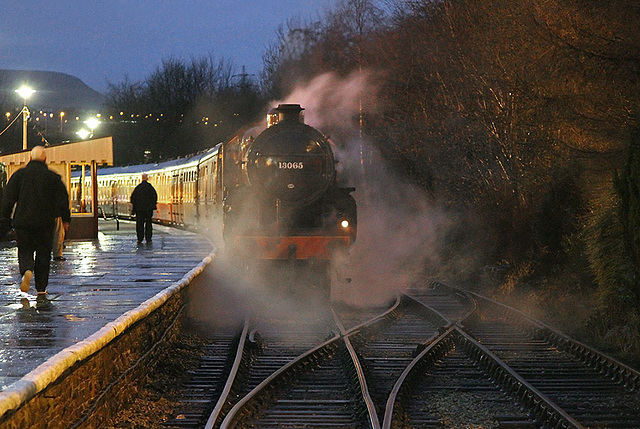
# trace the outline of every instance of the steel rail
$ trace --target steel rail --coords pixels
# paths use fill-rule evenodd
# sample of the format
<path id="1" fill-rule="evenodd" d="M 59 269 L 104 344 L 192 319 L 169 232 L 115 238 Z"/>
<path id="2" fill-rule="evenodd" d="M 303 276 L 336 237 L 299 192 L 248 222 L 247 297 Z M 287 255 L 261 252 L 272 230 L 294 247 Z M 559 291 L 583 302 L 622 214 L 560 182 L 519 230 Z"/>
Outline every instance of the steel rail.
<path id="1" fill-rule="evenodd" d="M 387 323 L 392 325 L 398 318 L 398 313 L 406 311 L 409 307 L 414 306 L 427 312 L 425 319 L 435 326 L 452 325 L 447 318 L 437 311 L 427 306 L 415 298 L 405 293 L 396 295 L 395 304 L 388 310 L 383 313 L 364 322 L 345 332 L 339 320 L 336 321 L 344 335 L 345 340 L 351 346 L 351 337 L 355 338 L 361 334 L 365 334 L 368 330 L 372 333 L 377 330 L 385 331 L 385 327 Z M 371 410 L 370 415 L 375 416 L 376 420 L 372 427 L 380 427 L 380 423 L 370 389 L 363 373 L 361 385 L 363 389 L 370 401 L 370 406 Z M 353 361 L 362 366 L 354 349 L 352 356 Z M 421 344 L 427 344 L 437 337 L 437 333 Z M 379 333 L 374 335 L 380 335 L 384 338 L 384 334 Z M 335 318 L 339 316 L 334 312 Z M 379 328 L 378 325 L 384 325 Z"/>
<path id="2" fill-rule="evenodd" d="M 500 385 L 517 394 L 520 401 L 533 411 L 537 417 L 554 428 L 585 428 L 565 411 L 542 393 L 528 383 L 500 359 L 470 336 L 457 325 L 453 325 L 424 349 L 407 367 L 394 386 L 386 404 L 385 413 L 382 429 L 391 429 L 399 393 L 405 385 L 413 371 L 426 364 L 425 360 L 433 361 L 441 355 L 443 349 L 452 348 L 455 342 L 462 342 L 462 346 L 479 364 L 485 368 Z M 433 355 L 439 353 L 437 357 Z"/>
<path id="3" fill-rule="evenodd" d="M 236 351 L 235 358 L 224 388 L 219 398 L 204 427 L 206 429 L 213 429 L 216 422 L 219 419 L 225 405 L 228 401 L 231 390 L 244 356 L 245 350 L 246 339 L 248 335 L 250 323 L 250 317 L 246 317 L 244 325 Z"/>
<path id="4" fill-rule="evenodd" d="M 438 311 L 428 306 L 417 298 L 405 292 L 404 296 L 418 304 L 422 306 L 431 313 L 442 323 L 444 327 L 448 327 L 454 323 L 448 319 L 448 318 Z"/>
<path id="5" fill-rule="evenodd" d="M 457 295 L 471 302 L 471 309 L 458 320 L 453 322 L 461 323 L 468 318 L 477 311 L 478 306 L 477 304 L 477 300 L 473 298 L 474 294 L 470 292 L 460 288 L 453 287 L 443 283 L 435 281 L 429 283 L 435 288 L 448 289 L 452 291 Z"/>
<path id="6" fill-rule="evenodd" d="M 243 408 L 251 401 L 264 392 L 275 381 L 288 371 L 293 371 L 300 363 L 309 359 L 315 354 L 332 344 L 342 340 L 347 351 L 359 384 L 362 397 L 362 401 L 366 408 L 368 424 L 374 429 L 380 429 L 380 423 L 374 403 L 371 397 L 362 365 L 349 337 L 368 326 L 372 326 L 389 318 L 397 311 L 402 303 L 402 296 L 397 294 L 394 304 L 382 313 L 347 330 L 341 322 L 335 308 L 331 309 L 336 323 L 340 330 L 340 334 L 315 347 L 302 354 L 273 373 L 235 404 L 222 422 L 221 428 L 230 428 L 239 418 Z"/>
<path id="7" fill-rule="evenodd" d="M 634 369 L 612 357 L 605 355 L 599 351 L 581 342 L 571 338 L 554 328 L 541 321 L 536 319 L 522 311 L 477 293 L 453 286 L 447 285 L 443 283 L 432 281 L 431 284 L 437 287 L 448 289 L 473 298 L 474 308 L 459 322 L 461 324 L 473 314 L 477 308 L 477 301 L 482 301 L 503 309 L 525 320 L 530 324 L 541 330 L 548 339 L 557 346 L 587 363 L 593 368 L 597 369 L 610 376 L 613 380 L 621 383 L 626 387 L 635 391 L 640 391 L 640 372 Z"/>
<path id="8" fill-rule="evenodd" d="M 464 349 L 476 359 L 478 363 L 488 369 L 492 376 L 506 389 L 517 394 L 519 398 L 527 407 L 531 408 L 540 419 L 554 428 L 573 428 L 584 429 L 584 426 L 575 419 L 546 395 L 529 383 L 508 365 L 487 348 L 457 325 L 455 329 L 456 334 L 462 337 Z"/>
<path id="9" fill-rule="evenodd" d="M 362 322 L 351 328 L 350 328 L 343 333 L 345 336 L 349 336 L 356 332 L 360 331 L 364 327 L 377 323 L 382 320 L 391 317 L 392 313 L 396 312 L 400 306 L 402 294 L 397 294 L 394 302 L 392 306 L 388 309 L 382 313 L 372 318 L 367 321 Z M 332 307 L 332 313 L 336 314 Z"/>
<path id="10" fill-rule="evenodd" d="M 453 325 L 447 328 L 442 334 L 436 336 L 412 361 L 404 370 L 396 382 L 388 398 L 385 409 L 385 413 L 381 429 L 391 429 L 393 414 L 396 403 L 396 399 L 401 389 L 404 385 L 410 374 L 419 363 L 424 363 L 423 359 L 428 356 L 432 356 L 437 351 L 440 355 L 442 349 L 450 349 L 452 345 L 451 337 L 451 333 L 454 329 Z"/>
<path id="11" fill-rule="evenodd" d="M 371 397 L 362 365 L 361 364 L 356 352 L 349 338 L 346 334 L 345 329 L 334 309 L 332 307 L 332 312 L 336 323 L 339 327 L 343 339 L 348 350 L 357 375 L 363 397 L 368 413 L 369 419 L 369 423 L 372 429 L 380 429 L 380 424 L 374 402 Z M 380 318 L 376 317 L 371 320 L 377 320 Z M 399 302 L 397 299 L 395 308 Z"/>
<path id="12" fill-rule="evenodd" d="M 276 380 L 280 378 L 283 374 L 295 370 L 301 363 L 310 359 L 315 355 L 317 355 L 324 349 L 336 343 L 341 339 L 339 334 L 321 344 L 305 352 L 285 365 L 281 367 L 270 375 L 251 391 L 247 394 L 235 404 L 226 416 L 221 425 L 221 429 L 228 429 L 232 428 L 235 421 L 241 416 L 239 415 L 249 402 L 253 400 L 259 395 L 266 391 L 269 386 Z"/>
<path id="13" fill-rule="evenodd" d="M 477 299 L 507 310 L 515 314 L 537 328 L 542 331 L 549 340 L 560 348 L 575 356 L 592 367 L 609 376 L 613 380 L 621 383 L 626 387 L 635 391 L 640 391 L 640 372 L 617 360 L 604 354 L 597 350 L 585 344 L 573 339 L 544 323 L 519 310 L 473 292 L 468 292 Z"/>

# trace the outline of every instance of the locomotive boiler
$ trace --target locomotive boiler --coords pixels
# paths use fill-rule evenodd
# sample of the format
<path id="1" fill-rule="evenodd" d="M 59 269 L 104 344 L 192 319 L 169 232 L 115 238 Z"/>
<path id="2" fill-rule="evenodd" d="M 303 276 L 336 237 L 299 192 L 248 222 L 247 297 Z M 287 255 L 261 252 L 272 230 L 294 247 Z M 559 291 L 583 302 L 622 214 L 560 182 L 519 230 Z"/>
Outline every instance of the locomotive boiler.
<path id="1" fill-rule="evenodd" d="M 355 188 L 337 186 L 336 177 L 336 163 L 330 141 L 320 132 L 303 122 L 303 110 L 299 104 L 282 104 L 269 112 L 266 129 L 259 133 L 250 129 L 244 136 L 223 146 L 223 181 L 225 192 L 223 207 L 225 244 L 244 259 L 314 262 L 316 265 L 325 266 L 335 252 L 349 247 L 356 240 L 357 224 L 356 201 L 351 194 Z"/>

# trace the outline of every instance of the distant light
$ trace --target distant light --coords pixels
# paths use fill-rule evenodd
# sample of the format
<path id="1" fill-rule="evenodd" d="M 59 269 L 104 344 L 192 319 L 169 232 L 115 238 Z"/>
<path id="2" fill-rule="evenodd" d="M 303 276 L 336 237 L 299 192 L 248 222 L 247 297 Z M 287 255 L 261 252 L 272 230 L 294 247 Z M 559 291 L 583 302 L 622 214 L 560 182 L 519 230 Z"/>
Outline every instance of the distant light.
<path id="1" fill-rule="evenodd" d="M 345 229 L 349 227 L 349 221 L 345 219 L 346 220 L 342 220 L 341 223 L 342 228 L 346 228 Z"/>
<path id="2" fill-rule="evenodd" d="M 21 97 L 21 98 L 25 99 L 26 103 L 26 99 L 36 92 L 36 91 L 32 89 L 25 85 L 23 85 L 23 86 L 14 92 L 18 93 Z"/>
<path id="3" fill-rule="evenodd" d="M 101 122 L 97 119 L 95 118 L 91 118 L 83 122 L 91 129 L 93 129 L 96 128 Z"/>
<path id="4" fill-rule="evenodd" d="M 91 132 L 84 129 L 81 130 L 75 133 L 80 137 L 80 138 L 84 140 L 85 139 L 91 134 Z"/>

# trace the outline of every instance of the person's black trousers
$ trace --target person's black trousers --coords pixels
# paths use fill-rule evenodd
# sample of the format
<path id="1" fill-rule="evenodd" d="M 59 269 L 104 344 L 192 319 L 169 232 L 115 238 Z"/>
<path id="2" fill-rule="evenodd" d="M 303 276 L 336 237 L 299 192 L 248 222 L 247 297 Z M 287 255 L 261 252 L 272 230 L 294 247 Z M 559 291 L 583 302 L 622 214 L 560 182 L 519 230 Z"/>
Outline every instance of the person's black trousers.
<path id="1" fill-rule="evenodd" d="M 152 223 L 153 209 L 148 211 L 136 211 L 136 224 L 137 242 L 142 242 L 145 238 L 148 243 L 152 240 Z"/>
<path id="2" fill-rule="evenodd" d="M 34 273 L 36 290 L 39 292 L 45 292 L 48 284 L 52 246 L 54 227 L 52 223 L 51 227 L 44 228 L 22 229 L 15 229 L 18 248 L 18 255 L 19 269 L 21 276 L 29 269 Z"/>

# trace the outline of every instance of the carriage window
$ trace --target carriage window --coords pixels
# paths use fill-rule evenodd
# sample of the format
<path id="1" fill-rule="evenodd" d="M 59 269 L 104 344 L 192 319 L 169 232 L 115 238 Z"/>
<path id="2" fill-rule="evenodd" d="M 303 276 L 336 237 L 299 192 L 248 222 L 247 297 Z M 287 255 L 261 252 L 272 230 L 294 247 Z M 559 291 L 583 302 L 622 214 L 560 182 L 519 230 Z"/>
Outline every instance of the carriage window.
<path id="1" fill-rule="evenodd" d="M 7 180 L 7 168 L 5 164 L 4 163 L 0 163 L 0 189 L 3 189 L 6 184 Z"/>
<path id="2" fill-rule="evenodd" d="M 83 164 L 71 164 L 71 172 L 72 180 L 70 198 L 70 205 L 71 213 L 91 213 L 93 208 L 93 204 L 92 169 L 91 164 L 81 163 Z"/>

